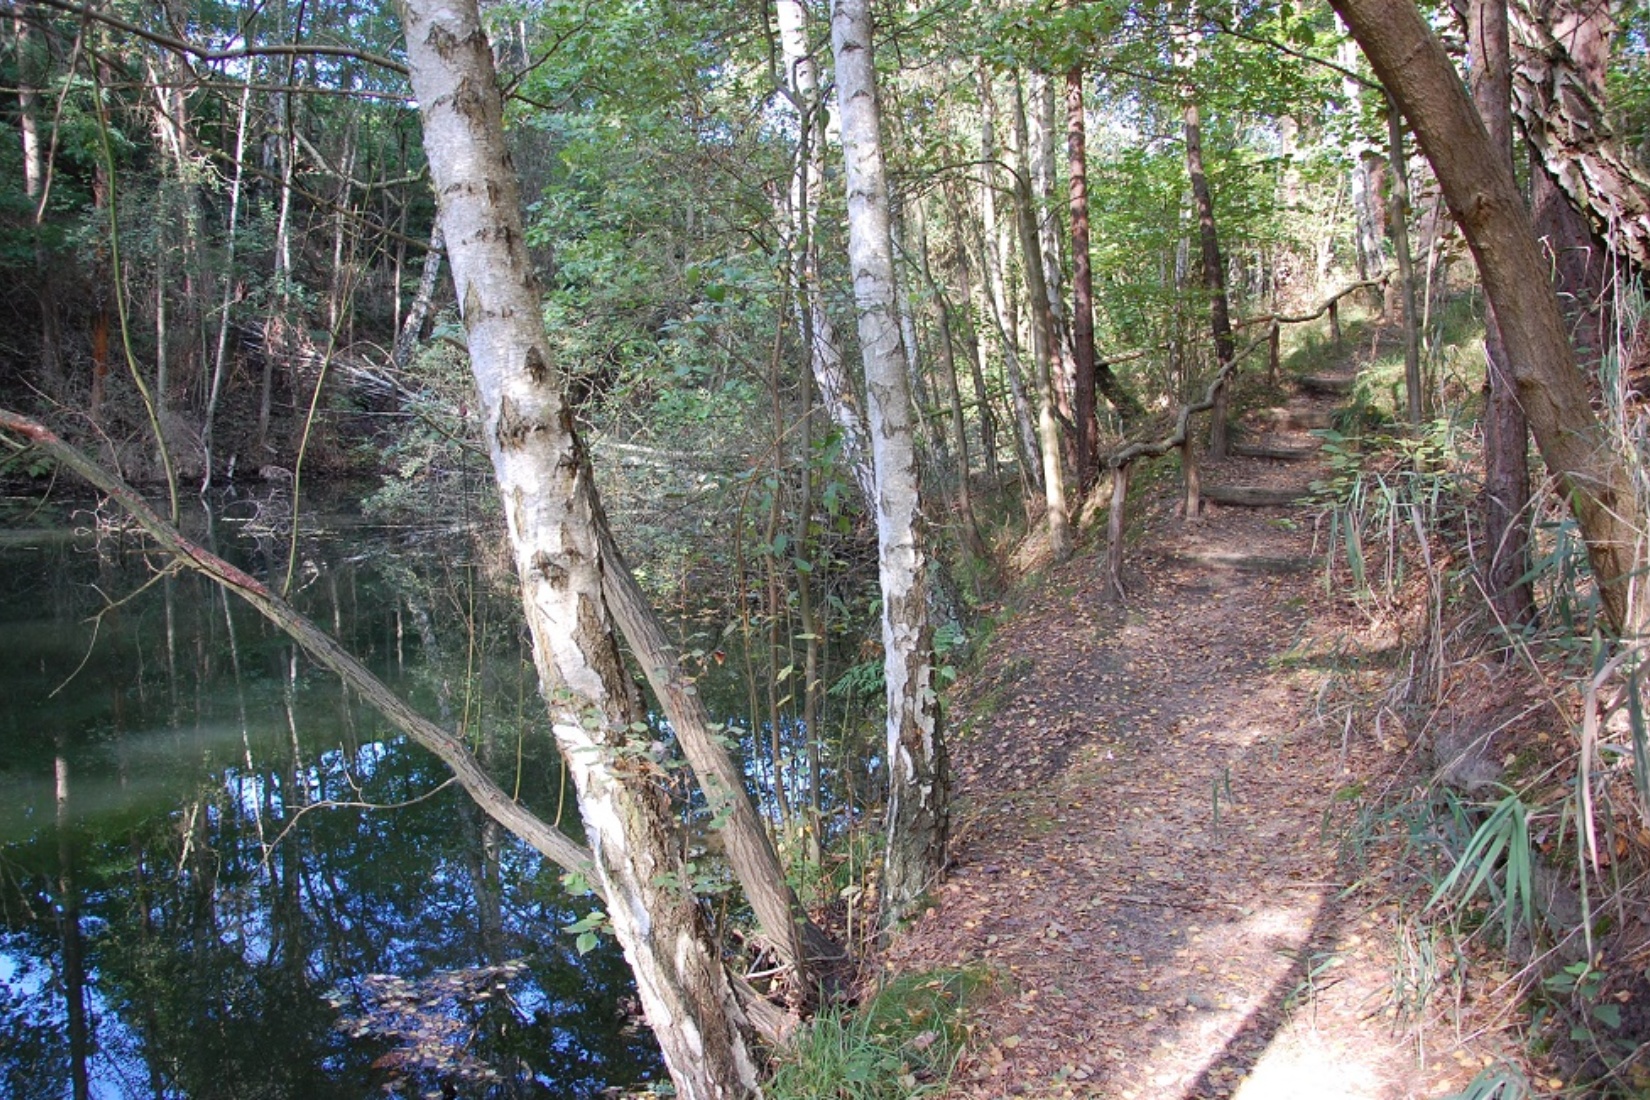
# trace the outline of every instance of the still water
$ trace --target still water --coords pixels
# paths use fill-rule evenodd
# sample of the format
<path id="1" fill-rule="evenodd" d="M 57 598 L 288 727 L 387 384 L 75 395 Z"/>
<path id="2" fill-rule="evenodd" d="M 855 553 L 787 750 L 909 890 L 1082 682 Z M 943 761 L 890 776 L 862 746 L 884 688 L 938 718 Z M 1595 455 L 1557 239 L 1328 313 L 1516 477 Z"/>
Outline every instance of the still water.
<path id="1" fill-rule="evenodd" d="M 566 928 L 592 905 L 563 889 L 559 873 L 476 813 L 436 761 L 358 703 L 259 617 L 195 575 L 174 574 L 87 506 L 0 515 L 0 1095 L 7 1097 L 363 1098 L 372 1095 L 581 1098 L 662 1075 L 650 1036 L 631 1022 L 629 974 L 611 941 L 580 957 Z M 333 523 L 299 541 L 292 600 L 423 712 L 465 732 L 503 785 L 543 814 L 576 829 L 570 792 L 563 790 L 514 616 L 483 585 L 462 541 Z M 288 567 L 284 527 L 265 502 L 224 502 L 186 517 L 190 535 L 276 584 Z"/>

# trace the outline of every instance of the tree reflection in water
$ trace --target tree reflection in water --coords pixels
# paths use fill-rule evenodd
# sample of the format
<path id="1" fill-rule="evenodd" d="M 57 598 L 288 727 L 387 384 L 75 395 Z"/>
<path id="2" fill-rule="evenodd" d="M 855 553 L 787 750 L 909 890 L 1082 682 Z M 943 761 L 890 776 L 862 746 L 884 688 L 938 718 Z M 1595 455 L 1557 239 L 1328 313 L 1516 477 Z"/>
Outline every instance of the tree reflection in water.
<path id="1" fill-rule="evenodd" d="M 565 892 L 558 874 L 476 812 L 433 759 L 392 732 L 256 618 L 193 576 L 155 578 L 141 553 L 40 533 L 0 549 L 0 956 L 0 1092 L 9 1097 L 361 1097 L 372 1091 L 483 1097 L 585 1097 L 659 1073 L 651 1039 L 627 1025 L 628 971 L 608 942 L 582 958 L 563 929 L 591 905 Z M 302 541 L 299 604 L 419 707 L 466 732 L 509 789 L 553 819 L 561 776 L 509 607 L 492 605 L 452 546 L 418 550 L 360 530 Z M 281 544 L 247 544 L 238 557 L 251 571 L 281 575 Z M 212 522 L 198 516 L 194 537 L 213 543 Z"/>

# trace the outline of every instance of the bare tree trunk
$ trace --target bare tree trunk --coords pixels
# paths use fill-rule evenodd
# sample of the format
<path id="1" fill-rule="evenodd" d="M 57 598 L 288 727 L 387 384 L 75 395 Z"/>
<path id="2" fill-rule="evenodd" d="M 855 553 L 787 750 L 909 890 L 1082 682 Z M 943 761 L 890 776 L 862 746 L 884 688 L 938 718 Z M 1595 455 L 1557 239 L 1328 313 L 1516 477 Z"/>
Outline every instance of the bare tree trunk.
<path id="1" fill-rule="evenodd" d="M 1098 477 L 1099 429 L 1097 418 L 1097 391 L 1102 392 L 1125 423 L 1137 419 L 1144 411 L 1106 363 L 1097 359 L 1094 335 L 1094 311 L 1086 157 L 1086 125 L 1083 69 L 1076 67 L 1067 73 L 1066 89 L 1069 201 L 1071 216 L 1073 307 L 1071 331 L 1074 367 L 1073 411 L 1076 419 L 1079 491 L 1089 493 Z"/>
<path id="2" fill-rule="evenodd" d="M 745 1020 L 672 840 L 672 814 L 646 743 L 630 732 L 638 713 L 612 632 L 603 585 L 602 517 L 585 452 L 573 432 L 571 410 L 556 387 L 530 259 L 526 253 L 517 188 L 503 140 L 502 105 L 489 44 L 473 0 L 408 0 L 404 8 L 409 74 L 424 122 L 425 139 L 489 449 L 505 510 L 538 672 L 558 744 L 571 774 L 612 924 L 636 978 L 643 1007 L 680 1095 L 695 1098 L 756 1096 L 760 1093 Z"/>
<path id="3" fill-rule="evenodd" d="M 1379 177 L 1384 163 L 1362 138 L 1355 138 L 1350 152 L 1353 164 L 1350 174 L 1350 192 L 1354 212 L 1357 271 L 1360 282 L 1374 277 L 1385 269 L 1384 241 L 1385 233 L 1380 201 L 1381 186 Z M 1363 85 L 1350 75 L 1342 75 L 1342 93 L 1349 102 L 1356 104 L 1362 99 Z M 1352 71 L 1356 65 L 1356 45 L 1349 40 L 1340 45 L 1337 59 L 1344 70 Z"/>
<path id="4" fill-rule="evenodd" d="M 603 522 L 601 532 L 605 557 L 602 586 L 612 615 L 660 703 L 705 796 L 729 862 L 762 929 L 783 962 L 793 967 L 803 998 L 812 995 L 808 961 L 839 959 L 844 951 L 807 918 L 793 891 L 759 814 L 744 785 L 743 773 L 729 755 L 691 678 L 684 674 L 680 657 Z"/>
<path id="5" fill-rule="evenodd" d="M 44 219 L 47 166 L 39 129 L 40 84 L 44 79 L 43 53 L 30 20 L 25 17 L 19 4 L 13 11 L 17 73 L 18 118 L 21 141 L 24 192 L 33 207 L 31 221 L 40 322 L 39 345 L 41 376 L 46 394 L 55 398 L 63 397 L 65 386 L 55 277 L 41 234 Z"/>
<path id="6" fill-rule="evenodd" d="M 954 290 L 963 310 L 962 337 L 969 363 L 980 423 L 981 444 L 988 475 L 994 486 L 1000 476 L 1000 464 L 997 451 L 997 415 L 987 381 L 987 362 L 984 342 L 980 339 L 973 317 L 976 311 L 983 313 L 989 309 L 976 294 L 976 284 L 972 276 L 962 222 L 967 216 L 954 187 L 947 186 L 945 192 L 953 230 L 953 249 L 950 255 Z"/>
<path id="7" fill-rule="evenodd" d="M 1035 427 L 1019 361 L 1019 346 L 1015 340 L 1014 325 L 1009 321 L 1005 249 L 1002 245 L 996 204 L 997 188 L 988 174 L 980 183 L 981 225 L 977 228 L 970 219 L 964 227 L 976 233 L 985 283 L 984 290 L 993 320 L 999 334 L 1010 392 L 1016 450 L 1023 481 L 1034 487 L 1040 484 L 1041 476 Z M 982 66 L 979 77 L 981 101 L 981 161 L 988 164 L 996 163 L 998 155 L 995 134 L 995 98 L 989 75 Z"/>
<path id="8" fill-rule="evenodd" d="M 938 878 L 944 865 L 948 820 L 946 759 L 940 727 L 927 605 L 927 567 L 904 346 L 899 331 L 887 186 L 884 172 L 869 0 L 835 0 L 832 11 L 832 36 L 848 198 L 849 249 L 865 372 L 875 468 L 887 713 L 886 754 L 889 784 L 882 904 L 886 921 L 902 919 Z"/>
<path id="9" fill-rule="evenodd" d="M 445 246 L 440 220 L 432 227 L 429 245 L 425 255 L 419 285 L 404 322 L 397 335 L 392 351 L 392 364 L 402 370 L 409 366 L 422 336 L 424 326 L 431 313 L 438 283 Z"/>
<path id="10" fill-rule="evenodd" d="M 213 477 L 215 420 L 227 363 L 228 339 L 231 326 L 231 310 L 237 295 L 237 274 L 235 265 L 239 234 L 239 219 L 243 184 L 249 109 L 252 89 L 248 84 L 242 90 L 238 111 L 233 175 L 231 179 L 229 218 L 226 233 L 223 290 L 220 300 L 220 312 L 211 380 L 203 417 L 202 435 L 203 469 L 202 492 L 209 488 Z"/>
<path id="11" fill-rule="evenodd" d="M 1038 394 L 1038 441 L 1041 454 L 1050 548 L 1057 562 L 1067 559 L 1073 550 L 1067 508 L 1060 428 L 1056 417 L 1053 372 L 1055 344 L 1047 287 L 1043 280 L 1042 252 L 1037 232 L 1034 202 L 1030 187 L 1027 157 L 1027 129 L 1023 99 L 1017 81 L 1014 88 L 1014 129 L 1021 163 L 1014 175 L 1016 216 L 1028 293 Z"/>
<path id="12" fill-rule="evenodd" d="M 1075 66 L 1066 74 L 1066 96 L 1074 303 L 1072 329 L 1074 357 L 1074 412 L 1076 421 L 1077 479 L 1080 496 L 1088 494 L 1098 477 L 1099 433 L 1096 412 L 1096 380 L 1093 287 L 1090 257 L 1090 234 L 1087 192 L 1084 75 L 1082 66 Z"/>
<path id="13" fill-rule="evenodd" d="M 1332 0 L 1377 72 L 1406 115 L 1474 254 L 1501 329 L 1518 394 L 1539 447 L 1571 506 L 1586 542 L 1610 627 L 1623 636 L 1638 637 L 1650 623 L 1650 609 L 1637 573 L 1647 517 L 1628 474 L 1591 407 L 1586 382 L 1578 367 L 1555 296 L 1545 277 L 1545 266 L 1512 172 L 1494 150 L 1469 97 L 1449 59 L 1409 0 Z"/>
<path id="14" fill-rule="evenodd" d="M 1527 422 L 1518 401 L 1506 351 L 1493 306 L 1486 305 L 1486 363 L 1484 428 L 1485 476 L 1482 499 L 1485 530 L 1483 570 L 1491 603 L 1501 622 L 1512 627 L 1528 622 L 1534 615 L 1534 597 L 1528 574 L 1529 518 L 1526 511 L 1530 495 Z M 1468 17 L 1468 41 L 1473 97 L 1495 153 L 1512 170 L 1511 83 L 1507 0 L 1472 0 Z"/>
<path id="15" fill-rule="evenodd" d="M 1069 320 L 1064 299 L 1063 227 L 1055 197 L 1057 178 L 1055 150 L 1056 98 L 1054 83 L 1048 74 L 1033 69 L 1027 81 L 1026 97 L 1030 108 L 1028 142 L 1021 147 L 1028 157 L 1028 164 L 1051 337 L 1051 377 L 1054 382 L 1055 409 L 1066 424 L 1074 424 L 1073 395 L 1075 369 Z M 1068 466 L 1076 467 L 1076 439 L 1061 435 Z"/>
<path id="16" fill-rule="evenodd" d="M 924 363 L 924 346 L 916 322 L 922 304 L 918 292 L 909 285 L 896 299 L 901 340 L 905 349 L 910 396 L 913 402 L 915 437 L 923 452 L 930 456 L 929 465 L 940 473 L 942 480 L 949 477 L 954 465 L 948 438 L 943 428 L 936 424 L 937 402 L 930 390 Z M 894 201 L 890 195 L 890 227 L 893 255 L 906 257 L 915 266 L 921 262 L 911 258 L 926 253 L 926 228 L 920 204 L 914 206 L 912 222 L 916 238 L 914 245 L 906 244 L 906 210 Z"/>
<path id="17" fill-rule="evenodd" d="M 1186 156 L 1191 188 L 1198 217 L 1203 286 L 1209 299 L 1210 323 L 1216 349 L 1217 369 L 1222 372 L 1232 362 L 1235 352 L 1225 281 L 1224 264 L 1219 243 L 1212 199 L 1203 164 L 1199 113 L 1195 100 L 1188 96 L 1183 111 Z M 1228 449 L 1228 404 L 1229 380 L 1219 386 L 1211 416 L 1209 455 L 1214 460 L 1225 459 Z"/>
<path id="18" fill-rule="evenodd" d="M 987 556 L 973 507 L 970 480 L 971 463 L 965 415 L 956 368 L 950 306 L 945 292 L 933 277 L 927 249 L 927 236 L 925 232 L 922 236 L 923 252 L 916 258 L 927 286 L 937 334 L 940 381 L 948 407 L 953 445 L 957 456 L 957 483 L 956 506 L 962 541 L 968 552 L 979 559 Z"/>
<path id="19" fill-rule="evenodd" d="M 1389 218 L 1393 247 L 1397 257 L 1399 291 L 1403 312 L 1402 328 L 1404 340 L 1406 369 L 1405 374 L 1407 411 L 1410 424 L 1418 430 L 1425 416 L 1419 354 L 1419 328 L 1414 269 L 1408 233 L 1410 208 L 1407 165 L 1404 150 L 1402 122 L 1395 101 L 1390 103 L 1387 113 L 1391 183 Z"/>
<path id="20" fill-rule="evenodd" d="M 262 466 L 272 449 L 268 437 L 273 408 L 274 371 L 277 358 L 285 358 L 290 349 L 292 258 L 292 205 L 297 158 L 296 123 L 293 91 L 282 92 L 280 113 L 281 129 L 277 136 L 278 180 L 278 199 L 274 241 L 274 290 L 265 320 L 263 336 L 263 355 L 256 434 L 256 466 Z M 296 84 L 296 60 L 295 56 L 288 67 L 287 80 L 289 88 Z M 303 7 L 299 8 L 299 25 L 293 32 L 294 41 L 301 38 Z"/>

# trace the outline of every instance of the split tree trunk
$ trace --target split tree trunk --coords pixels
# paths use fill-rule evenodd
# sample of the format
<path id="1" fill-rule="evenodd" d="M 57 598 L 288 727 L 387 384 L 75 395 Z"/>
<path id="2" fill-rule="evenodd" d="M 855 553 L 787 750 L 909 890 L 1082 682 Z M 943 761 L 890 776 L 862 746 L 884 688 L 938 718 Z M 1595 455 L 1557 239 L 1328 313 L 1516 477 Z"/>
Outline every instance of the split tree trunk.
<path id="1" fill-rule="evenodd" d="M 836 0 L 832 12 L 832 33 L 848 203 L 849 253 L 865 371 L 875 473 L 887 711 L 888 808 L 882 903 L 885 921 L 901 919 L 936 881 L 943 867 L 948 823 L 946 760 L 940 729 L 926 593 L 926 557 L 904 348 L 899 328 L 887 186 L 884 171 L 869 0 Z"/>
<path id="2" fill-rule="evenodd" d="M 605 556 L 600 535 L 602 519 L 586 454 L 573 432 L 572 413 L 556 385 L 522 228 L 516 182 L 503 141 L 502 105 L 490 49 L 474 0 L 407 0 L 404 9 L 409 71 L 424 123 L 426 149 L 471 356 L 485 437 L 504 506 L 537 667 L 556 738 L 572 777 L 613 927 L 634 973 L 643 1007 L 680 1095 L 695 1098 L 759 1096 L 756 1067 L 748 1046 L 747 1026 L 671 836 L 671 809 L 650 754 L 629 729 L 638 717 L 602 593 Z"/>
<path id="3" fill-rule="evenodd" d="M 1520 400 L 1543 456 L 1571 506 L 1585 540 L 1610 627 L 1623 636 L 1638 636 L 1650 622 L 1642 581 L 1635 576 L 1648 517 L 1629 476 L 1590 405 L 1588 387 L 1580 371 L 1530 221 L 1511 170 L 1495 150 L 1449 58 L 1409 0 L 1331 0 L 1410 123 L 1473 252 L 1500 326 Z"/>

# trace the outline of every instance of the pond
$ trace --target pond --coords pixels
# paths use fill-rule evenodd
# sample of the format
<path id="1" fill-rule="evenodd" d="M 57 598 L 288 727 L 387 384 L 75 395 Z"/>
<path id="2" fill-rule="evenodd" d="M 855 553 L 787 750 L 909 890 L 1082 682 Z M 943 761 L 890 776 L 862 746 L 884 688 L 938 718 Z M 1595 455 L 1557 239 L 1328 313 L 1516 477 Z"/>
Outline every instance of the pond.
<path id="1" fill-rule="evenodd" d="M 627 968 L 610 939 L 581 957 L 567 931 L 593 904 L 563 888 L 560 873 L 478 814 L 436 761 L 351 697 L 254 613 L 195 575 L 171 573 L 89 504 L 0 530 L 0 1093 L 8 1097 L 360 1098 L 370 1095 L 581 1098 L 662 1075 L 652 1038 L 637 1022 Z M 329 523 L 298 541 L 292 600 L 421 711 L 465 732 L 507 790 L 576 831 L 576 814 L 549 741 L 517 620 L 486 588 L 462 538 L 418 540 L 354 523 Z M 255 574 L 277 583 L 286 570 L 285 529 L 269 500 L 191 504 L 188 533 Z"/>

